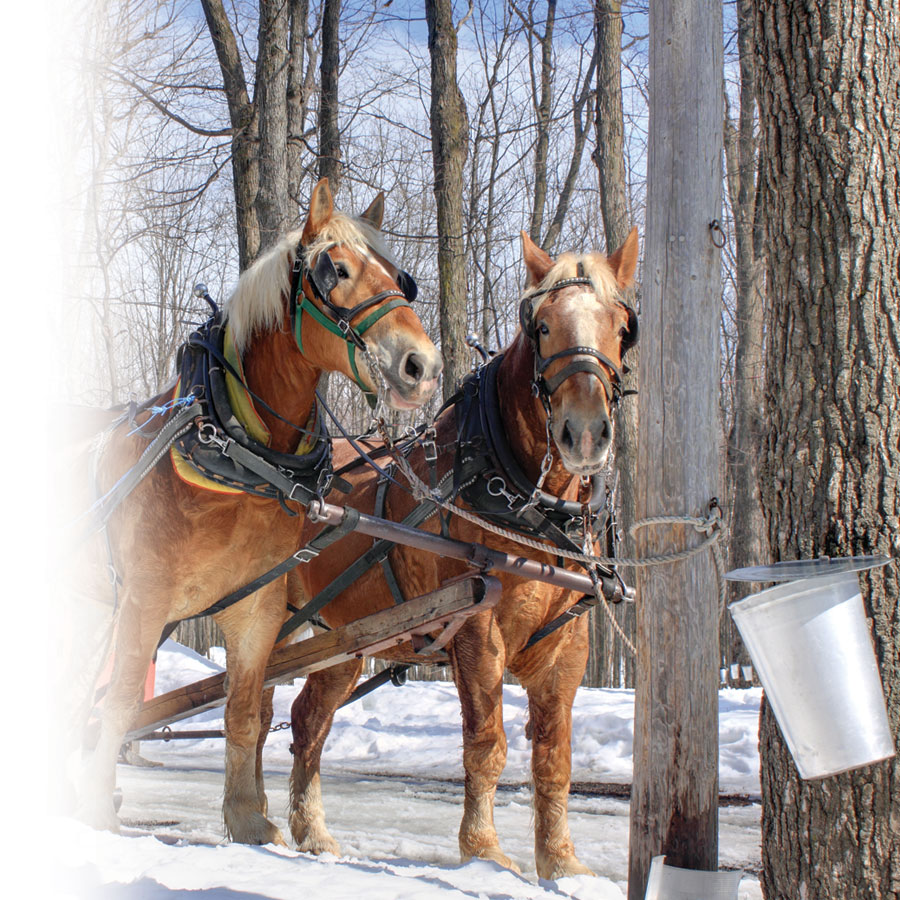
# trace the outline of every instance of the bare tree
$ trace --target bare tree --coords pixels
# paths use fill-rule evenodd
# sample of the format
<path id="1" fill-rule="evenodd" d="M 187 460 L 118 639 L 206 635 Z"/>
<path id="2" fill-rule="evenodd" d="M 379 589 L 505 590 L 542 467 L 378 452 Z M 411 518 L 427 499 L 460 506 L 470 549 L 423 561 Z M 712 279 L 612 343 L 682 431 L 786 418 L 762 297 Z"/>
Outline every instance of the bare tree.
<path id="1" fill-rule="evenodd" d="M 734 362 L 731 368 L 733 417 L 727 443 L 727 476 L 730 504 L 730 533 L 729 560 L 731 569 L 767 562 L 768 554 L 758 484 L 762 429 L 764 316 L 765 312 L 764 261 L 761 257 L 761 222 L 757 205 L 756 177 L 757 163 L 756 113 L 756 60 L 751 0 L 740 0 L 737 9 L 737 34 L 740 80 L 740 107 L 737 128 L 726 110 L 725 135 L 726 163 L 726 182 L 732 210 L 735 252 L 734 268 L 735 288 L 735 343 Z M 740 686 L 747 685 L 742 669 L 751 662 L 730 616 L 723 615 L 720 627 L 720 646 L 723 667 L 729 670 L 733 664 L 740 663 L 736 679 L 728 672 L 726 680 Z M 731 588 L 732 599 L 739 599 L 738 588 Z"/>
<path id="2" fill-rule="evenodd" d="M 319 127 L 319 177 L 328 177 L 333 192 L 337 192 L 341 178 L 341 153 L 338 120 L 338 76 L 340 64 L 340 53 L 338 36 L 341 6 L 340 0 L 324 0 L 322 27 L 321 90 L 318 121 Z"/>
<path id="3" fill-rule="evenodd" d="M 446 399 L 453 394 L 469 369 L 465 340 L 467 329 L 466 306 L 467 292 L 466 285 L 462 205 L 463 171 L 467 154 L 468 123 L 465 103 L 458 85 L 456 72 L 457 32 L 453 21 L 451 0 L 425 0 L 431 67 L 431 95 L 430 112 L 434 173 L 434 192 L 437 210 L 438 248 L 438 267 L 440 295 L 441 350 L 444 363 L 443 392 Z"/>
<path id="4" fill-rule="evenodd" d="M 764 211 L 768 305 L 766 335 L 765 440 L 759 481 L 770 546 L 778 559 L 900 553 L 900 427 L 897 410 L 900 393 L 900 242 L 897 238 L 900 157 L 895 126 L 895 98 L 900 90 L 900 13 L 894 4 L 882 5 L 875 16 L 858 0 L 803 5 L 780 0 L 755 1 L 761 147 L 760 196 Z M 763 889 L 768 900 L 793 900 L 797 898 L 883 900 L 900 898 L 900 762 L 897 758 L 853 772 L 810 782 L 801 781 L 766 701 L 760 723 Z M 863 578 L 863 595 L 896 743 L 900 737 L 900 584 L 896 564 Z"/>

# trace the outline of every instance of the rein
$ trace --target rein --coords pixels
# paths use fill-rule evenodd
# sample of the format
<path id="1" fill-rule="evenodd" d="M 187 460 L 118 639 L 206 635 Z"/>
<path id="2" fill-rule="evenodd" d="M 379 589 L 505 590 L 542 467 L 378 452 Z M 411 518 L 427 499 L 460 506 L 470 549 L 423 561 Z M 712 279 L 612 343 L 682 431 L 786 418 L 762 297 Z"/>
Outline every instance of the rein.
<path id="1" fill-rule="evenodd" d="M 302 316 L 304 311 L 329 332 L 343 339 L 347 345 L 349 361 L 354 380 L 363 392 L 369 406 L 374 409 L 377 402 L 376 395 L 361 381 L 356 362 L 356 349 L 360 350 L 368 356 L 368 349 L 363 336 L 376 322 L 396 308 L 410 305 L 419 291 L 412 276 L 401 270 L 397 277 L 398 289 L 379 292 L 351 308 L 339 307 L 330 300 L 330 295 L 339 283 L 339 275 L 326 249 L 320 253 L 313 268 L 307 265 L 304 247 L 298 246 L 292 271 L 290 302 L 292 328 L 298 348 L 303 354 L 302 331 Z M 354 327 L 351 323 L 354 317 L 386 300 L 390 301 L 369 315 Z M 303 279 L 308 281 L 315 296 L 323 306 L 322 310 L 314 304 L 303 290 Z"/>

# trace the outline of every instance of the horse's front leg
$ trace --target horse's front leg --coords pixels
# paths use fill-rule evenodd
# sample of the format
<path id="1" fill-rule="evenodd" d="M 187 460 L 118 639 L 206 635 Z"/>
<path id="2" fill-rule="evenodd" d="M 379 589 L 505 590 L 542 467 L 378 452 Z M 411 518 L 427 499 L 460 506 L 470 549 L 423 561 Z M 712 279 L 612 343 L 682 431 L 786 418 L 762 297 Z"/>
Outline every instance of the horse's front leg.
<path id="1" fill-rule="evenodd" d="M 223 811 L 226 830 L 232 840 L 248 844 L 285 843 L 280 830 L 266 817 L 267 805 L 259 775 L 258 750 L 262 690 L 265 668 L 284 616 L 285 598 L 283 579 L 265 587 L 249 598 L 216 617 L 225 635 L 227 651 L 227 697 L 225 713 L 226 752 L 225 757 L 225 789 Z"/>
<path id="2" fill-rule="evenodd" d="M 465 862 L 474 857 L 492 860 L 518 873 L 520 868 L 501 850 L 494 824 L 494 801 L 498 782 L 506 761 L 507 746 L 502 717 L 502 678 L 505 665 L 505 648 L 492 613 L 485 613 L 468 619 L 449 646 L 455 679 L 461 703 L 463 727 L 463 760 L 465 772 L 464 812 L 459 832 L 460 859 Z"/>
<path id="3" fill-rule="evenodd" d="M 299 850 L 316 854 L 327 852 L 340 855 L 340 846 L 327 830 L 321 791 L 320 770 L 321 754 L 337 709 L 350 695 L 362 671 L 363 661 L 354 659 L 319 672 L 310 674 L 303 689 L 293 702 L 291 717 L 293 741 L 292 746 L 293 762 L 290 787 L 290 826 L 292 835 Z"/>
<path id="4" fill-rule="evenodd" d="M 274 715 L 273 701 L 274 695 L 274 686 L 263 690 L 261 699 L 260 716 L 260 727 L 257 740 L 256 755 L 256 777 L 257 793 L 263 815 L 267 815 L 267 798 L 265 791 L 263 769 L 263 751 L 271 726 Z"/>
<path id="5" fill-rule="evenodd" d="M 87 759 L 76 816 L 94 827 L 117 831 L 119 824 L 113 801 L 116 778 L 116 764 L 123 739 L 133 721 L 142 701 L 146 674 L 166 618 L 166 609 L 161 605 L 152 603 L 153 591 L 123 590 L 114 643 L 114 666 L 106 693 L 103 698 L 99 737 L 93 751 Z"/>
<path id="6" fill-rule="evenodd" d="M 553 879 L 579 874 L 595 874 L 578 860 L 570 835 L 567 816 L 567 806 L 571 775 L 572 708 L 577 688 L 583 677 L 588 655 L 587 622 L 586 617 L 546 639 L 527 653 L 542 653 L 544 658 L 540 666 L 525 665 L 530 675 L 522 680 L 529 698 L 529 727 L 532 743 L 532 767 L 534 794 L 536 871 L 540 878 Z"/>

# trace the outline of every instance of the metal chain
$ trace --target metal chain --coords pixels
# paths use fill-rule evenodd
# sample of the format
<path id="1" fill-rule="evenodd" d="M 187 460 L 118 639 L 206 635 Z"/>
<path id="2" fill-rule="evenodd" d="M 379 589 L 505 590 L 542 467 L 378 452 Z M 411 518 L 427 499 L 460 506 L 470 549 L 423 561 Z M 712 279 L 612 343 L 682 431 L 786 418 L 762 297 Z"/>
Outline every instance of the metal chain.
<path id="1" fill-rule="evenodd" d="M 284 721 L 275 725 L 271 726 L 268 733 L 274 733 L 291 727 L 291 721 Z"/>

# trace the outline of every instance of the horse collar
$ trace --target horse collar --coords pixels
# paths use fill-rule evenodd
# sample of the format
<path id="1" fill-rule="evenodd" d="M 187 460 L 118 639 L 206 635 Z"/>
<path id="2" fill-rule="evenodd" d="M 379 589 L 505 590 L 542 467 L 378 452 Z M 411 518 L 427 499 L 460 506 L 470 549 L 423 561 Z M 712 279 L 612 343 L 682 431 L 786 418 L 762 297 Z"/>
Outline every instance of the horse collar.
<path id="1" fill-rule="evenodd" d="M 489 364 L 467 378 L 455 403 L 458 437 L 454 469 L 454 494 L 459 494 L 479 514 L 490 520 L 558 542 L 574 525 L 583 521 L 584 509 L 581 503 L 566 500 L 544 492 L 527 476 L 512 451 L 501 417 L 496 375 L 505 354 L 497 354 Z M 590 510 L 595 528 L 599 526 L 604 493 L 598 476 L 594 476 Z"/>

